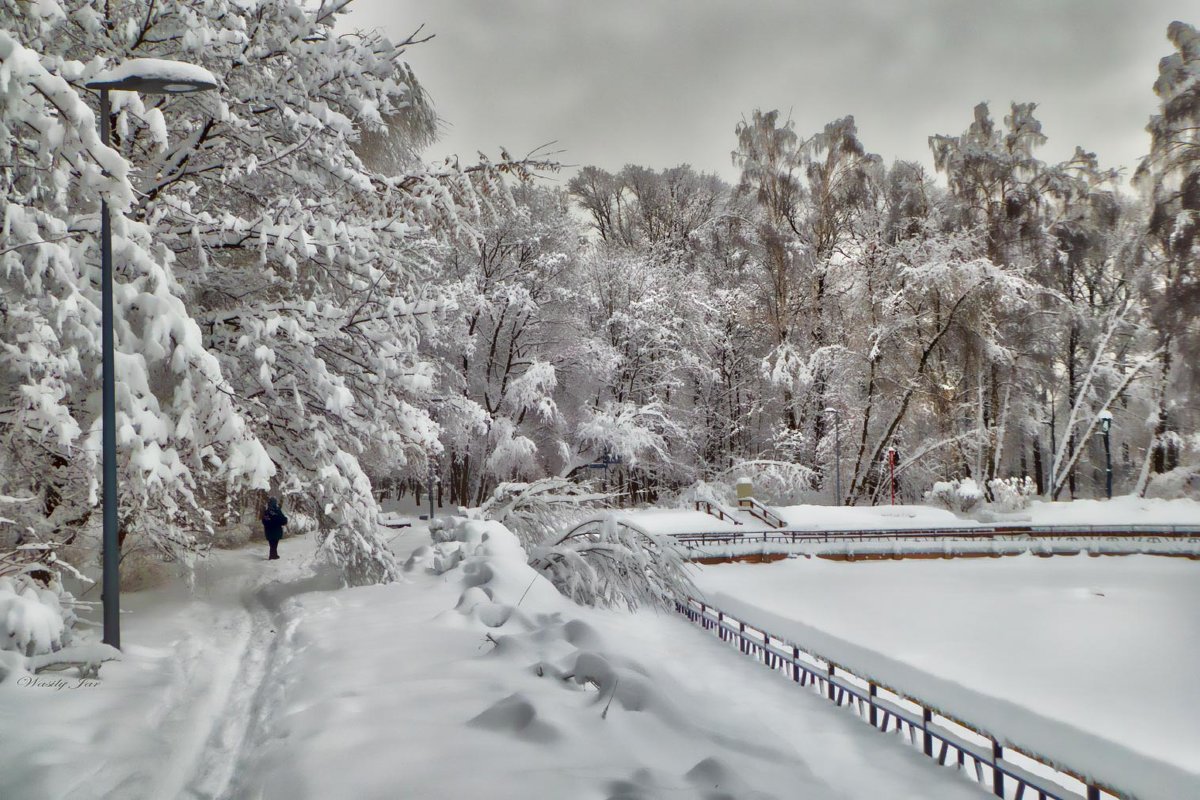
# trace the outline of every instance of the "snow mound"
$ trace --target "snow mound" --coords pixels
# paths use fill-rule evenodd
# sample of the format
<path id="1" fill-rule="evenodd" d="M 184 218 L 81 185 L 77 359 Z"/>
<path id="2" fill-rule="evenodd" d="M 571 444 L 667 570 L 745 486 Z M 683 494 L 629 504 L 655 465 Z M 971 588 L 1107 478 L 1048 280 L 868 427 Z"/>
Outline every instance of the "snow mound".
<path id="1" fill-rule="evenodd" d="M 548 743 L 559 739 L 560 735 L 554 727 L 539 719 L 536 709 L 532 702 L 520 693 L 516 693 L 507 697 L 493 705 L 471 720 L 468 724 L 473 726 L 510 734 L 514 734 L 526 740 L 541 743 Z"/>

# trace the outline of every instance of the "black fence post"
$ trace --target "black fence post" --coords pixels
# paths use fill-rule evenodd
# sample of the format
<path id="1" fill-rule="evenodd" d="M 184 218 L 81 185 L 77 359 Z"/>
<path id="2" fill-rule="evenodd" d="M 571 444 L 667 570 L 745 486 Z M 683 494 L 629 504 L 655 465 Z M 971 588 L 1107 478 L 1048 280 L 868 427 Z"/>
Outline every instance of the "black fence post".
<path id="1" fill-rule="evenodd" d="M 834 700 L 834 686 L 833 682 L 834 670 L 834 666 L 831 662 L 827 662 L 827 695 L 829 700 Z"/>
<path id="2" fill-rule="evenodd" d="M 999 743 L 993 739 L 992 744 L 993 776 L 993 794 L 998 797 L 1004 798 L 1004 776 L 999 767 L 1000 762 L 1003 757 L 1003 750 Z"/>
<path id="3" fill-rule="evenodd" d="M 873 682 L 868 682 L 869 698 L 869 721 L 872 727 L 877 727 L 877 708 L 876 704 L 877 692 L 877 685 Z"/>
<path id="4" fill-rule="evenodd" d="M 929 729 L 932 719 L 932 715 L 931 710 L 927 708 L 923 708 L 922 712 L 923 730 L 923 748 L 925 756 L 932 757 L 933 740 L 932 735 Z"/>

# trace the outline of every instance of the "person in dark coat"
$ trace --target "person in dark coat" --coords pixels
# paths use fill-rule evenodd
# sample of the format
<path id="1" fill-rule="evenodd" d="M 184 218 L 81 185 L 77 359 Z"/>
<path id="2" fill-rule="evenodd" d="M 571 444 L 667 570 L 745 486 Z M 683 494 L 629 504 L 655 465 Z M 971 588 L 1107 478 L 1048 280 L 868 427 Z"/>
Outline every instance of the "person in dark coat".
<path id="1" fill-rule="evenodd" d="M 270 549 L 268 559 L 278 559 L 277 545 L 283 536 L 283 526 L 287 524 L 288 519 L 280 507 L 279 501 L 273 497 L 268 500 L 267 506 L 262 515 L 261 520 L 263 524 L 265 536 L 269 543 Z"/>

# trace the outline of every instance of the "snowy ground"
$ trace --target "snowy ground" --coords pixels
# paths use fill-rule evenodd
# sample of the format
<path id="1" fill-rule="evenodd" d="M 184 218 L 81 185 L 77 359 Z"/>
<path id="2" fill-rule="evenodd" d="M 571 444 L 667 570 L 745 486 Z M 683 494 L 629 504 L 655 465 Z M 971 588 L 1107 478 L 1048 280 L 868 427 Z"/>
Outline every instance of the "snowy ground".
<path id="1" fill-rule="evenodd" d="M 1200 623 L 1200 562 L 1148 556 L 1039 558 L 1027 555 L 1001 559 L 920 560 L 846 563 L 815 558 L 790 559 L 772 564 L 725 564 L 701 569 L 697 581 L 707 602 L 761 627 L 991 730 L 1004 732 L 1014 743 L 1055 758 L 1146 798 L 1200 797 L 1200 729 L 1194 712 L 1200 707 Z"/>
<path id="2" fill-rule="evenodd" d="M 123 626 L 126 660 L 105 665 L 99 685 L 64 689 L 0 683 L 0 796 L 8 800 L 71 798 L 496 798 L 969 798 L 982 796 L 974 785 L 757 666 L 673 614 L 648 611 L 632 614 L 576 608 L 528 569 L 506 530 L 475 522 L 468 543 L 431 547 L 422 526 L 399 530 L 394 544 L 403 556 L 415 550 L 407 580 L 387 586 L 335 590 L 306 565 L 312 541 L 284 539 L 281 562 L 265 562 L 265 547 L 215 553 L 198 574 L 195 596 L 181 589 L 128 595 Z"/>

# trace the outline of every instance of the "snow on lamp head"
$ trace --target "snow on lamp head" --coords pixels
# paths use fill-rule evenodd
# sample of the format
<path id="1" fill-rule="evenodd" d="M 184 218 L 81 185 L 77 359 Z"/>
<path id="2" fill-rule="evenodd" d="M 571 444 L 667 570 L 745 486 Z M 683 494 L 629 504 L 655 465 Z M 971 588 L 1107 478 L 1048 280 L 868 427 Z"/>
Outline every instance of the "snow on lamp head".
<path id="1" fill-rule="evenodd" d="M 1113 418 L 1112 412 L 1107 409 L 1100 412 L 1097 416 L 1101 429 L 1101 433 L 1108 433 L 1111 427 Z"/>
<path id="2" fill-rule="evenodd" d="M 126 61 L 114 67 L 102 71 L 86 84 L 87 88 L 97 90 L 118 90 L 157 94 L 175 94 L 214 89 L 219 85 L 210 71 L 197 65 L 160 59 L 140 58 Z"/>

